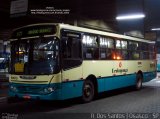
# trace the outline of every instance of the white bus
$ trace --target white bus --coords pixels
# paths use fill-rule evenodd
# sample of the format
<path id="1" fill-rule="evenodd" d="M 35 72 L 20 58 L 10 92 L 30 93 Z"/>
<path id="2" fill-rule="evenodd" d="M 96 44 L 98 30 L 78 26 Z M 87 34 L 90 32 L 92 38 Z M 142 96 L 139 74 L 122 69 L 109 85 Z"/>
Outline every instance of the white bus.
<path id="1" fill-rule="evenodd" d="M 152 79 L 156 77 L 156 62 L 155 55 L 154 44 L 147 40 L 102 31 L 85 28 L 63 24 L 58 24 L 45 23 L 41 24 L 37 24 L 25 26 L 17 29 L 13 31 L 10 41 L 11 41 L 11 58 L 10 77 L 9 81 L 10 83 L 9 96 L 14 97 L 30 99 L 51 100 L 63 100 L 76 97 L 82 97 L 84 102 L 88 102 L 92 100 L 98 93 L 111 90 L 125 87 L 130 86 L 134 86 L 138 91 L 142 86 L 142 82 L 150 81 Z"/>

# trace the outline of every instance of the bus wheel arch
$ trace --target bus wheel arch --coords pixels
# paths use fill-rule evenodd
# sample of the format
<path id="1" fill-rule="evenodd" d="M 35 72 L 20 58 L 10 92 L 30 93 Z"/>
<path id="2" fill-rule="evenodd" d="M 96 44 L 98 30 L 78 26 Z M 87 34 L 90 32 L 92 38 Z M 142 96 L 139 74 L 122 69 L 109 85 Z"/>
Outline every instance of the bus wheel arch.
<path id="1" fill-rule="evenodd" d="M 139 70 L 136 75 L 136 81 L 135 88 L 136 90 L 140 90 L 142 88 L 143 76 L 143 72 Z"/>
<path id="2" fill-rule="evenodd" d="M 82 98 L 83 102 L 89 102 L 93 100 L 94 98 L 98 93 L 98 86 L 96 77 L 93 75 L 89 75 L 84 81 L 82 91 Z"/>

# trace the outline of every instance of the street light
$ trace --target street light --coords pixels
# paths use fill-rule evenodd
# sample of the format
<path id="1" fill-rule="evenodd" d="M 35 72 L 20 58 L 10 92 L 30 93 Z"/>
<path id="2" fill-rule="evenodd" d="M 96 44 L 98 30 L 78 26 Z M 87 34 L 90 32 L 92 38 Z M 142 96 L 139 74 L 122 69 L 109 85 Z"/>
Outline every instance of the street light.
<path id="1" fill-rule="evenodd" d="M 145 15 L 143 14 L 130 14 L 128 15 L 124 15 L 118 16 L 117 15 L 116 20 L 128 20 L 137 19 L 141 19 L 145 17 Z"/>
<path id="2" fill-rule="evenodd" d="M 155 31 L 159 31 L 160 29 L 160 28 L 153 28 L 150 30 Z"/>

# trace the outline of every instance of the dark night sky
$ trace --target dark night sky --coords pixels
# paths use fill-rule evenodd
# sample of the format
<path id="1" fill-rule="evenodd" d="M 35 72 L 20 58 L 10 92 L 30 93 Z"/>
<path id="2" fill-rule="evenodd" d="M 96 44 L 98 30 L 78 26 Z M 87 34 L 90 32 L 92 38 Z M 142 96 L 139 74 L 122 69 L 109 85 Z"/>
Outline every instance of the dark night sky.
<path id="1" fill-rule="evenodd" d="M 71 9 L 71 13 L 76 14 L 78 15 L 76 17 L 81 15 L 83 17 L 89 17 L 95 19 L 102 19 L 107 21 L 111 20 L 115 20 L 116 14 L 122 14 L 136 12 L 140 12 L 144 10 L 146 17 L 145 21 L 149 27 L 153 27 L 160 26 L 160 17 L 159 13 L 160 9 L 160 0 L 91 0 L 93 1 L 82 0 L 39 0 L 40 1 L 34 0 L 29 0 L 30 5 L 29 8 L 44 8 L 47 6 L 52 6 L 56 8 L 67 8 Z M 0 12 L 3 12 L 5 19 L 4 17 L 4 21 L 8 21 L 6 19 L 9 18 L 9 10 L 10 5 L 9 0 L 1 0 L 0 3 Z M 1 20 L 3 20 L 3 17 L 1 17 Z M 141 7 L 145 6 L 144 7 L 144 8 Z M 143 4 L 144 1 L 144 6 Z M 8 18 L 7 16 L 8 14 Z"/>
<path id="2" fill-rule="evenodd" d="M 84 0 L 66 0 L 68 1 L 60 0 L 39 0 L 38 4 L 37 1 L 38 0 L 30 0 L 31 4 L 32 4 L 31 8 L 35 7 L 44 8 L 47 6 L 52 6 L 56 8 L 69 8 L 71 11 L 71 15 L 68 17 L 72 19 L 76 19 L 80 17 L 87 17 L 91 19 L 100 19 L 108 22 L 116 20 L 115 19 L 116 15 L 121 14 L 128 14 L 133 13 L 144 12 L 146 16 L 145 19 L 145 27 L 146 31 L 148 31 L 153 27 L 160 27 L 160 14 L 159 16 L 160 8 L 160 0 L 94 0 L 90 1 Z M 144 27 L 142 23 L 143 21 L 144 20 L 139 20 L 137 21 L 133 21 L 136 23 L 131 22 L 124 22 L 126 27 L 128 23 L 129 24 L 131 24 L 133 26 L 129 28 L 131 29 L 136 29 L 136 27 L 142 29 L 141 27 Z"/>
<path id="3" fill-rule="evenodd" d="M 94 0 L 90 1 L 84 0 L 28 0 L 30 5 L 29 6 L 30 9 L 35 8 L 44 8 L 47 6 L 52 6 L 56 8 L 68 8 L 71 10 L 71 14 L 68 16 L 54 16 L 50 15 L 46 16 L 43 15 L 39 17 L 35 16 L 30 16 L 30 20 L 29 20 L 25 17 L 17 18 L 13 19 L 9 17 L 11 15 L 9 14 L 10 8 L 10 0 L 1 0 L 0 3 L 0 11 L 1 15 L 0 24 L 0 29 L 5 29 L 17 27 L 21 24 L 22 26 L 26 23 L 28 24 L 36 22 L 40 19 L 45 22 L 49 22 L 46 20 L 51 19 L 50 22 L 53 22 L 54 17 L 63 20 L 64 18 L 67 19 L 74 19 L 87 17 L 91 19 L 100 19 L 110 23 L 114 24 L 116 20 L 115 19 L 116 15 L 121 14 L 129 13 L 140 12 L 144 11 L 146 15 L 145 22 L 145 27 L 146 31 L 147 31 L 154 27 L 160 27 L 160 14 L 159 16 L 160 8 L 160 0 Z M 125 22 L 121 24 L 121 27 L 125 28 L 125 26 L 130 29 L 142 29 L 143 27 L 143 23 L 142 25 L 143 20 L 138 20 L 140 21 L 129 22 Z"/>
<path id="4" fill-rule="evenodd" d="M 148 24 L 150 24 L 150 27 L 160 27 L 160 0 L 144 0 L 146 1 L 145 4 L 146 18 L 147 25 Z"/>

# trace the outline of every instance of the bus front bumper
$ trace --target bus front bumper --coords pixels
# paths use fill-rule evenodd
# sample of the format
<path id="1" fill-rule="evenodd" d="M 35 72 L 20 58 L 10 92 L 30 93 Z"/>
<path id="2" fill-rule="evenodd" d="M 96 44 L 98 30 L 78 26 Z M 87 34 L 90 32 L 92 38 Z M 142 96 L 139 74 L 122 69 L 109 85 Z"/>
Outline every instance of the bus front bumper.
<path id="1" fill-rule="evenodd" d="M 57 87 L 59 87 L 59 85 L 53 84 L 49 86 L 47 85 L 24 85 L 16 84 L 12 83 L 11 85 L 10 83 L 9 90 L 9 97 L 13 97 L 26 99 L 35 100 L 59 100 L 60 95 L 61 91 L 61 89 Z M 56 87 L 57 88 L 52 88 L 52 87 Z"/>
<path id="2" fill-rule="evenodd" d="M 36 94 L 27 94 L 15 93 L 11 91 L 9 91 L 9 97 L 21 98 L 26 99 L 33 100 L 31 99 L 36 100 L 59 100 L 56 92 L 44 95 Z"/>

